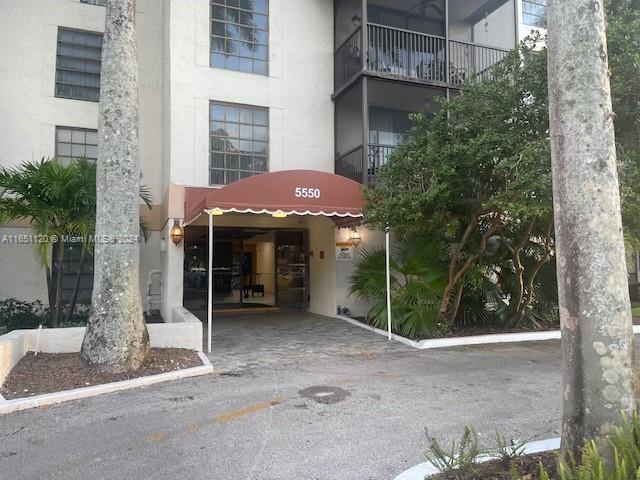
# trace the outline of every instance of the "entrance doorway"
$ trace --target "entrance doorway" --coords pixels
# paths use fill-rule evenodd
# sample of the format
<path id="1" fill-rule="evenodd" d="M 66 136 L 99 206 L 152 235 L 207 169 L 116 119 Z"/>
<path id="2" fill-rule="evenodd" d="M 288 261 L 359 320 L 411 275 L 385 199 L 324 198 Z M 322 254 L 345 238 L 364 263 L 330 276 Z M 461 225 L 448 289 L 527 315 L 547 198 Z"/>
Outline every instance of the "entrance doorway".
<path id="1" fill-rule="evenodd" d="M 216 227 L 214 231 L 212 280 L 213 288 L 213 307 L 216 312 L 240 309 L 266 309 L 270 308 L 293 309 L 307 309 L 309 298 L 308 235 L 306 230 L 298 230 L 240 227 Z M 184 304 L 186 308 L 197 310 L 206 309 L 207 291 L 208 240 L 206 227 L 193 226 L 185 229 Z"/>

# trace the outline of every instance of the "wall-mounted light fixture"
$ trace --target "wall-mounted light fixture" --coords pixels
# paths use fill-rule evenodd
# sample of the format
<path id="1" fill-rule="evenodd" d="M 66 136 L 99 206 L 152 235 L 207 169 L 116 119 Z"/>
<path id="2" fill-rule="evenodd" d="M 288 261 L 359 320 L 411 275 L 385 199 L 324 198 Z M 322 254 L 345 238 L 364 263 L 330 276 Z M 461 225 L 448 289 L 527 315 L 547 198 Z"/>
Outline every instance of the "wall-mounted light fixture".
<path id="1" fill-rule="evenodd" d="M 220 216 L 224 215 L 224 211 L 221 209 L 217 207 L 214 208 L 207 213 L 212 216 Z"/>
<path id="2" fill-rule="evenodd" d="M 350 236 L 350 240 L 354 247 L 358 247 L 358 246 L 361 242 L 361 236 L 359 232 L 358 232 L 356 228 L 353 228 Z"/>
<path id="3" fill-rule="evenodd" d="M 352 25 L 356 28 L 360 27 L 362 23 L 362 17 L 360 17 L 360 16 L 356 14 L 352 16 L 351 21 Z"/>
<path id="4" fill-rule="evenodd" d="M 277 211 L 272 214 L 273 219 L 274 218 L 286 218 L 288 215 L 282 211 L 280 210 Z"/>
<path id="5" fill-rule="evenodd" d="M 179 219 L 174 219 L 174 223 L 173 226 L 170 231 L 170 236 L 173 242 L 176 246 L 180 244 L 182 242 L 184 235 L 183 229 L 180 225 L 180 223 Z"/>

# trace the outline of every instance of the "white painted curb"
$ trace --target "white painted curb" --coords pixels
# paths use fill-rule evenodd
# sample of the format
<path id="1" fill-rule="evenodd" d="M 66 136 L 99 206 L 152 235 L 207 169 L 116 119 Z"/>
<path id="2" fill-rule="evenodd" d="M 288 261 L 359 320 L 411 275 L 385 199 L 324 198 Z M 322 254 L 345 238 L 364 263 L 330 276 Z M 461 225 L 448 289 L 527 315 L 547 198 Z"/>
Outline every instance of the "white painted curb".
<path id="1" fill-rule="evenodd" d="M 394 480 L 423 480 L 428 476 L 432 476 L 441 472 L 430 462 L 425 462 L 410 468 L 394 478 Z M 530 442 L 524 445 L 524 454 L 532 454 L 556 450 L 560 448 L 560 437 L 538 441 Z M 498 458 L 497 457 L 489 455 L 478 457 L 478 462 L 484 462 Z"/>
<path id="2" fill-rule="evenodd" d="M 560 330 L 554 330 L 550 331 L 492 334 L 469 336 L 428 339 L 416 341 L 392 333 L 391 338 L 412 348 L 421 350 L 460 346 L 505 343 L 514 343 L 553 340 L 558 340 L 562 337 Z M 388 338 L 388 332 L 368 325 L 364 323 L 354 319 L 340 315 L 337 318 L 359 327 L 383 336 Z M 634 325 L 633 330 L 634 334 L 640 333 L 640 325 Z"/>
<path id="3" fill-rule="evenodd" d="M 201 352 L 196 352 L 204 365 L 159 374 L 99 385 L 46 394 L 11 400 L 6 400 L 0 394 L 0 415 L 11 413 L 17 411 L 61 403 L 72 400 L 87 398 L 109 393 L 141 387 L 174 380 L 208 374 L 213 372 L 213 368 L 208 358 Z"/>

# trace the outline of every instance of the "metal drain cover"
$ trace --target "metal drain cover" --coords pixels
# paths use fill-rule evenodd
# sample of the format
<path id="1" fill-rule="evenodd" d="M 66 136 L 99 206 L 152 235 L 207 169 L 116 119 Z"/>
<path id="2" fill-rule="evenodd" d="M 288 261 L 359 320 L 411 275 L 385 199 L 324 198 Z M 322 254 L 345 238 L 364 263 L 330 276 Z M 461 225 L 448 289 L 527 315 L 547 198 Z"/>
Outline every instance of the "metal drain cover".
<path id="1" fill-rule="evenodd" d="M 321 386 L 312 386 L 299 391 L 298 394 L 302 397 L 307 398 L 321 404 L 334 404 L 342 401 L 352 393 L 339 387 Z"/>

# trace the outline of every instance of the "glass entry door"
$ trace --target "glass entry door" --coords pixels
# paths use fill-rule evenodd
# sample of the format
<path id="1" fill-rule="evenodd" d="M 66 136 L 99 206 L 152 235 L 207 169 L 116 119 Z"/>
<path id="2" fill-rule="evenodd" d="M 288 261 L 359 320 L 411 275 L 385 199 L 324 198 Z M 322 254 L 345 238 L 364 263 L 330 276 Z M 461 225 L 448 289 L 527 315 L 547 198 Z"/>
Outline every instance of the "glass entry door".
<path id="1" fill-rule="evenodd" d="M 306 309 L 308 305 L 308 280 L 309 274 L 308 270 L 307 231 L 288 231 L 278 230 L 276 234 L 276 261 L 277 283 L 277 305 L 283 308 Z"/>

